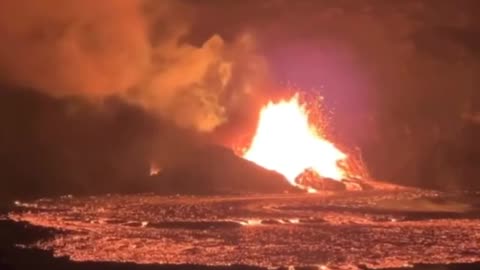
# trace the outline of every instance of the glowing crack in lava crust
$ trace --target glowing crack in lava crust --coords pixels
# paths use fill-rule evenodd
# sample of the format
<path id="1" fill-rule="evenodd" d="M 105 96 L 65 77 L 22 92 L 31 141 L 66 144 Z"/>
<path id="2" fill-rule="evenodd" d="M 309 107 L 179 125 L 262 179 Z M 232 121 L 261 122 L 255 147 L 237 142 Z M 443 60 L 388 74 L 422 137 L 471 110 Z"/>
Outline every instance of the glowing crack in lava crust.
<path id="1" fill-rule="evenodd" d="M 288 100 L 283 100 L 277 103 L 270 102 L 261 110 L 257 129 L 250 146 L 244 153 L 243 157 L 263 167 L 277 172 L 285 176 L 292 185 L 298 185 L 295 179 L 307 170 L 312 170 L 322 177 L 329 178 L 340 181 L 346 176 L 346 172 L 339 164 L 348 157 L 343 152 L 336 148 L 334 144 L 327 140 L 320 129 L 309 122 L 309 114 L 306 106 L 299 101 L 298 94 L 296 94 Z"/>

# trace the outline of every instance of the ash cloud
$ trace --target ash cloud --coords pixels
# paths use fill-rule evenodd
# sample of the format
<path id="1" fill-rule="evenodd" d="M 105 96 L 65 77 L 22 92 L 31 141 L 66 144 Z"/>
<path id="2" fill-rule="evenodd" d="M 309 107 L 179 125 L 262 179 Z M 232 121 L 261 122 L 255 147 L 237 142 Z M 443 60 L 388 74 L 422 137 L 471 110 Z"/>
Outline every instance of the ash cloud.
<path id="1" fill-rule="evenodd" d="M 176 1 L 128 0 L 124 1 L 108 0 L 104 1 L 86 0 L 65 1 L 49 0 L 38 2 L 26 0 L 16 1 L 9 0 L 0 2 L 0 76 L 9 83 L 38 90 L 56 97 L 81 96 L 95 102 L 111 96 L 116 96 L 175 122 L 178 126 L 207 132 L 226 122 L 231 109 L 239 106 L 235 103 L 242 99 L 260 79 L 263 67 L 261 58 L 255 55 L 254 39 L 247 34 L 238 34 L 235 39 L 228 42 L 218 35 L 212 34 L 196 46 L 187 41 L 192 11 L 188 6 Z"/>

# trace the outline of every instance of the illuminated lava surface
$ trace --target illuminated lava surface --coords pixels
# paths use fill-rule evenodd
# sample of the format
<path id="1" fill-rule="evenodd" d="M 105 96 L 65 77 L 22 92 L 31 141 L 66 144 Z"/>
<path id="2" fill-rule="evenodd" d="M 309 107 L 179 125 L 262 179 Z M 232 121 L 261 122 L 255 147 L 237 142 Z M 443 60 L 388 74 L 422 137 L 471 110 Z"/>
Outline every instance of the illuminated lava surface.
<path id="1" fill-rule="evenodd" d="M 179 196 L 165 197 L 154 195 L 116 195 L 80 198 L 74 197 L 64 197 L 56 199 L 44 199 L 29 203 L 17 202 L 17 207 L 8 215 L 12 219 L 61 230 L 54 238 L 41 241 L 34 246 L 44 249 L 52 249 L 57 256 L 68 256 L 74 260 L 183 264 L 220 265 L 243 264 L 269 267 L 322 265 L 332 269 L 354 269 L 362 264 L 372 268 L 399 267 L 417 263 L 466 263 L 480 260 L 480 213 L 478 207 L 480 200 L 478 195 L 469 198 L 417 190 L 389 191 L 375 191 L 285 195 L 193 197 Z"/>

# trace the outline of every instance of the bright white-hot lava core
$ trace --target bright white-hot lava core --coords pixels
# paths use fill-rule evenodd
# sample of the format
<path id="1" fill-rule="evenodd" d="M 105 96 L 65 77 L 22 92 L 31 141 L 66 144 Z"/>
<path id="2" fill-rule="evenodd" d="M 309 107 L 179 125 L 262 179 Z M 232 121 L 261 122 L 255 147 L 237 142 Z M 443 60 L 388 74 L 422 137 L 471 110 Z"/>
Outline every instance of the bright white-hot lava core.
<path id="1" fill-rule="evenodd" d="M 278 172 L 286 177 L 291 184 L 296 185 L 295 179 L 306 170 L 314 170 L 319 176 L 339 180 L 343 179 L 346 173 L 340 166 L 340 162 L 346 159 L 347 156 L 326 139 L 320 129 L 309 123 L 309 115 L 305 106 L 300 103 L 298 95 L 294 95 L 291 99 L 282 101 L 276 103 L 270 102 L 261 110 L 257 129 L 250 146 L 245 152 L 243 157 L 265 168 Z"/>

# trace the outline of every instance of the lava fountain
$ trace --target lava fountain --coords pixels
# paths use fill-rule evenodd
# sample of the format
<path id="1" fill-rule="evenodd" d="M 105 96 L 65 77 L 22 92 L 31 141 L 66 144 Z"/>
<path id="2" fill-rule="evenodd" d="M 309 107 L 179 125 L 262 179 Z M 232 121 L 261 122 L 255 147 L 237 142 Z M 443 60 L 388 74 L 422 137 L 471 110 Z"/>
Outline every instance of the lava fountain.
<path id="1" fill-rule="evenodd" d="M 318 174 L 319 176 L 341 181 L 347 174 L 341 166 L 342 161 L 346 160 L 347 156 L 332 143 L 326 139 L 323 131 L 309 122 L 309 113 L 305 104 L 301 104 L 297 93 L 293 97 L 288 100 L 283 100 L 277 103 L 270 102 L 261 110 L 257 129 L 250 146 L 244 153 L 243 157 L 263 167 L 277 172 L 285 176 L 290 183 L 297 186 L 296 178 L 306 171 L 311 170 Z"/>

